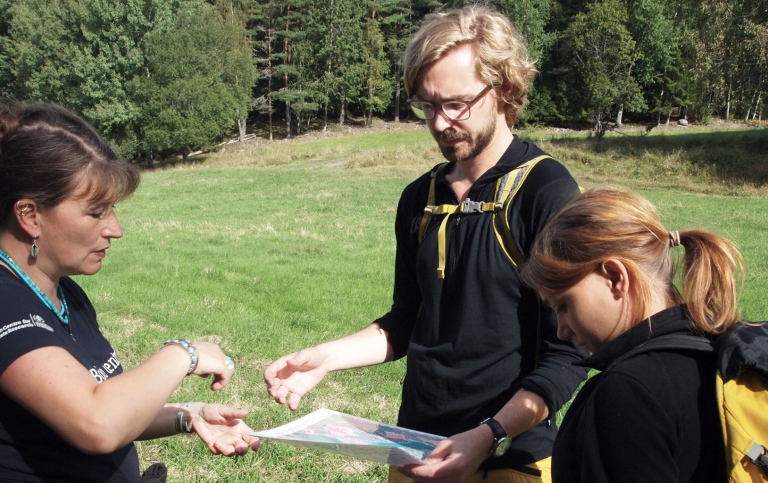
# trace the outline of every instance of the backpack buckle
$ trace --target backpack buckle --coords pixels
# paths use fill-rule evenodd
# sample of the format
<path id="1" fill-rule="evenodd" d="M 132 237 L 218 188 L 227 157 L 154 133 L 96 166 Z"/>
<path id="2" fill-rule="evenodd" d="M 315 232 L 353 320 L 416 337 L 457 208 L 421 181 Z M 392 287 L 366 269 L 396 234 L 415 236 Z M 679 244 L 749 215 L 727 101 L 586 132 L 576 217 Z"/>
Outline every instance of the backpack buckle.
<path id="1" fill-rule="evenodd" d="M 747 451 L 747 456 L 756 466 L 761 467 L 768 474 L 768 448 L 763 446 L 758 443 L 753 443 L 748 452 Z"/>
<path id="2" fill-rule="evenodd" d="M 482 202 L 472 201 L 468 198 L 464 201 L 460 202 L 458 212 L 463 213 L 479 213 L 483 211 L 482 207 L 483 203 Z"/>

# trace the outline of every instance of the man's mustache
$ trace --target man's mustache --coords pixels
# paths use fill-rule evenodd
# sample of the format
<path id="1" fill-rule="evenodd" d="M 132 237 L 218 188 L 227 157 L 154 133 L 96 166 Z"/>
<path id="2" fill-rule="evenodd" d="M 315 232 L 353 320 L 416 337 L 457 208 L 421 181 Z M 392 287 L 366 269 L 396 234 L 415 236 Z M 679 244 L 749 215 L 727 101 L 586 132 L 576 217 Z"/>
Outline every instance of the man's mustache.
<path id="1" fill-rule="evenodd" d="M 471 138 L 467 132 L 459 131 L 447 130 L 440 133 L 438 140 L 449 141 L 449 142 L 456 141 L 468 140 Z"/>

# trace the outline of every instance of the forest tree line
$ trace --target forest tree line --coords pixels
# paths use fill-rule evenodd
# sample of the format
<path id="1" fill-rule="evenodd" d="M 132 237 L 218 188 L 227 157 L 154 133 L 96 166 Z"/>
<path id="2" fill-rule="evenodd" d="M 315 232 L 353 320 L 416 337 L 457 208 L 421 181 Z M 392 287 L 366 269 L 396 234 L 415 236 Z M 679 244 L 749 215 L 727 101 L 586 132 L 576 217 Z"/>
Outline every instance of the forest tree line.
<path id="1" fill-rule="evenodd" d="M 396 122 L 410 117 L 402 82 L 402 58 L 407 42 L 427 13 L 472 2 L 429 0 L 91 0 L 0 0 L 0 96 L 11 99 L 58 102 L 84 115 L 129 159 L 148 159 L 170 153 L 187 154 L 233 136 L 246 136 L 248 122 L 264 123 L 271 139 L 275 130 L 286 137 L 333 124 L 345 125 L 352 116 L 369 124 L 378 116 Z M 599 132 L 628 118 L 651 125 L 667 123 L 672 114 L 704 123 L 715 117 L 748 121 L 761 119 L 768 81 L 768 0 L 498 0 L 487 2 L 511 18 L 526 39 L 540 71 L 520 123 L 588 122 Z"/>

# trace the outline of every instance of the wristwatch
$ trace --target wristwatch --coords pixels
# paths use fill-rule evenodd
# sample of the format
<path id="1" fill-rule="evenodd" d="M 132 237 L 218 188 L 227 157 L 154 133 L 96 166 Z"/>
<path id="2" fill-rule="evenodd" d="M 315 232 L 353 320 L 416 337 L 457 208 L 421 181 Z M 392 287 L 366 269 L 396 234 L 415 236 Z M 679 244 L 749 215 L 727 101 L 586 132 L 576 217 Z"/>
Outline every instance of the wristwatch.
<path id="1" fill-rule="evenodd" d="M 493 433 L 494 441 L 491 450 L 491 455 L 495 457 L 499 457 L 506 453 L 512 442 L 512 438 L 509 437 L 504 429 L 499 422 L 492 418 L 487 418 L 481 422 L 481 425 L 486 424 L 490 427 Z"/>

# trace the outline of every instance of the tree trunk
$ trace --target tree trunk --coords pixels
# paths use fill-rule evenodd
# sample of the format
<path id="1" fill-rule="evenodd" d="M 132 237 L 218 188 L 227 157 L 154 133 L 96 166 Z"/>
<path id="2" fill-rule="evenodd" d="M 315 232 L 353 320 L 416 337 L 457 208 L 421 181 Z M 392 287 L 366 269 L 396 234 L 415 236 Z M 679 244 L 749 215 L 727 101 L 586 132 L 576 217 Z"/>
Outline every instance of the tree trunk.
<path id="1" fill-rule="evenodd" d="M 273 29 L 268 29 L 267 41 L 268 55 L 267 53 L 268 65 L 267 64 L 268 75 L 267 100 L 269 141 L 273 141 L 273 121 L 272 90 L 273 69 L 272 64 L 272 54 L 271 50 Z"/>
<path id="2" fill-rule="evenodd" d="M 726 115 L 726 120 L 727 122 L 730 118 L 731 97 L 732 93 L 732 78 L 733 77 L 729 76 L 729 80 L 727 96 Z"/>
<path id="3" fill-rule="evenodd" d="M 345 122 L 346 112 L 346 98 L 342 97 L 340 106 L 339 123 L 340 126 L 344 126 Z"/>
<path id="4" fill-rule="evenodd" d="M 244 119 L 238 119 L 237 122 L 238 125 L 239 139 L 240 142 L 243 142 L 246 134 L 246 122 L 248 122 Z"/>
<path id="5" fill-rule="evenodd" d="M 661 116 L 661 106 L 663 105 L 663 101 L 665 93 L 664 88 L 662 88 L 660 93 L 659 100 L 659 107 L 657 121 L 657 125 L 660 126 L 661 124 L 661 120 L 660 122 Z M 669 120 L 670 119 L 667 119 L 667 124 Z"/>
<path id="6" fill-rule="evenodd" d="M 616 117 L 616 127 L 620 128 L 622 126 L 623 112 L 624 107 L 623 103 L 619 105 L 619 106 Z"/>
<path id="7" fill-rule="evenodd" d="M 374 83 L 370 82 L 368 88 L 368 92 L 369 96 L 368 97 L 369 101 L 367 105 L 364 110 L 365 118 L 365 127 L 372 127 L 373 122 L 372 119 L 373 118 L 374 94 L 373 84 Z"/>
<path id="8" fill-rule="evenodd" d="M 328 125 L 328 102 L 325 102 L 324 106 L 323 119 L 323 127 L 322 131 L 327 137 Z"/>
<path id="9" fill-rule="evenodd" d="M 289 139 L 291 138 L 291 116 L 290 101 L 286 101 L 285 111 L 286 123 L 286 138 Z"/>
<path id="10" fill-rule="evenodd" d="M 398 63 L 396 70 L 396 83 L 394 113 L 394 122 L 399 123 L 400 119 L 399 115 L 400 111 L 401 88 L 402 84 L 401 77 L 401 71 Z"/>
<path id="11" fill-rule="evenodd" d="M 285 111 L 286 123 L 286 138 L 291 139 L 291 118 L 290 101 L 286 101 Z M 290 66 L 291 62 L 291 53 L 290 46 L 287 35 L 285 36 L 283 52 L 286 57 L 285 64 Z M 289 2 L 286 15 L 285 33 L 290 31 L 290 24 L 291 6 Z M 287 91 L 289 88 L 289 79 L 287 71 L 283 74 L 284 85 Z"/>
<path id="12" fill-rule="evenodd" d="M 602 123 L 602 113 L 598 112 L 595 116 L 594 128 L 596 141 L 595 144 L 595 148 L 598 153 L 603 151 L 602 141 L 605 133 L 606 127 L 606 123 Z"/>
<path id="13" fill-rule="evenodd" d="M 756 99 L 754 105 L 754 109 L 752 112 L 752 120 L 754 121 L 760 107 L 762 92 L 763 76 L 761 75 L 758 81 L 757 86 L 755 91 L 756 95 Z M 755 97 L 753 94 L 753 99 Z"/>

